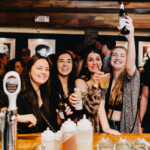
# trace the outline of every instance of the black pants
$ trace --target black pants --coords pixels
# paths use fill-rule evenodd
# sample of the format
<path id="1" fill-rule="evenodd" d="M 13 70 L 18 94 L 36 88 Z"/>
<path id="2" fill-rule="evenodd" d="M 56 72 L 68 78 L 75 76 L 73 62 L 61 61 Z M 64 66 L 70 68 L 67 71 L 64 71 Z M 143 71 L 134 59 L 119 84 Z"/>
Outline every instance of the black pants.
<path id="1" fill-rule="evenodd" d="M 120 132 L 120 121 L 109 120 L 108 119 L 110 128 L 116 130 Z"/>

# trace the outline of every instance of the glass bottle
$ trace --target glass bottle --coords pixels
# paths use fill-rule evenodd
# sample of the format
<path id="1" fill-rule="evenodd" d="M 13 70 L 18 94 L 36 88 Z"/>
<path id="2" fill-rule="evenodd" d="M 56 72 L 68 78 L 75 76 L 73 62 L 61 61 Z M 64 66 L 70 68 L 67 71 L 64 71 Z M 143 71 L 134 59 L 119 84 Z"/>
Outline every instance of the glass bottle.
<path id="1" fill-rule="evenodd" d="M 62 121 L 63 123 L 65 119 L 65 103 L 63 102 L 61 94 L 59 94 L 59 98 L 58 111 L 60 117 Z"/>
<path id="2" fill-rule="evenodd" d="M 54 150 L 54 147 L 55 135 L 48 127 L 46 131 L 45 129 L 45 131 L 41 133 L 41 143 L 45 148 L 45 150 Z"/>
<path id="3" fill-rule="evenodd" d="M 77 150 L 76 139 L 76 124 L 69 118 L 68 120 L 63 123 L 61 129 L 63 133 L 62 136 L 62 146 L 61 150 Z"/>
<path id="4" fill-rule="evenodd" d="M 83 118 L 83 120 L 82 118 L 79 122 L 78 120 L 77 127 L 77 150 L 92 150 L 93 142 L 93 129 L 92 124 L 87 118 L 86 120 L 86 115 L 84 115 Z"/>
<path id="5" fill-rule="evenodd" d="M 120 29 L 120 33 L 125 35 L 128 34 L 129 34 L 129 30 L 126 28 L 125 23 L 125 19 L 127 15 L 127 13 L 125 11 L 123 2 L 120 2 L 120 6 L 119 15 L 119 21 Z"/>

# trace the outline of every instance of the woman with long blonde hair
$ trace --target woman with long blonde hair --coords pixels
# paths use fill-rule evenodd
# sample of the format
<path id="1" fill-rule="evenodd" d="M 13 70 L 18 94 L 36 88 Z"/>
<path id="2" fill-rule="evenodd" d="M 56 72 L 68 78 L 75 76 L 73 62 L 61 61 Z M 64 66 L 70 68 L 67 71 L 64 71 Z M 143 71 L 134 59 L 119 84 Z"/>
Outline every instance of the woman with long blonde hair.
<path id="1" fill-rule="evenodd" d="M 135 50 L 134 33 L 134 29 L 131 18 L 127 16 L 127 19 L 125 19 L 126 24 L 125 22 L 126 27 L 130 32 L 126 37 L 128 41 L 128 50 L 127 50 L 123 47 L 120 46 L 113 49 L 110 59 L 110 61 L 112 69 L 112 74 L 108 90 L 104 92 L 102 92 L 102 99 L 100 104 L 98 113 L 103 132 L 111 134 L 118 135 L 121 133 L 135 133 L 139 132 L 138 126 L 137 111 L 137 107 L 139 91 L 140 83 L 140 78 L 137 68 L 136 70 L 135 58 L 136 60 Z"/>

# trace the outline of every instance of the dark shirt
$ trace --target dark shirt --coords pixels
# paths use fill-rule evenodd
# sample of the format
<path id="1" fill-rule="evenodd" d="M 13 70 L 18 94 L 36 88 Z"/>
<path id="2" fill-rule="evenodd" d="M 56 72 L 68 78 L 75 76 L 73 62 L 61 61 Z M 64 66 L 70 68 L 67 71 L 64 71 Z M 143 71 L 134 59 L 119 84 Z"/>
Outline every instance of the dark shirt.
<path id="1" fill-rule="evenodd" d="M 146 133 L 150 133 L 150 71 L 148 71 L 144 73 L 143 84 L 144 86 L 148 86 L 149 92 L 148 101 L 147 110 L 143 120 L 142 126 L 145 128 L 144 131 Z"/>
<path id="2" fill-rule="evenodd" d="M 49 127 L 45 120 L 42 118 L 41 113 L 37 116 L 34 112 L 33 104 L 23 95 L 26 93 L 20 92 L 17 98 L 17 102 L 18 112 L 19 115 L 33 114 L 36 117 L 37 121 L 37 122 L 36 126 L 30 127 L 28 127 L 29 123 L 19 123 L 18 121 L 18 133 L 33 133 L 40 132 L 44 131 L 47 127 Z M 40 107 L 40 111 L 45 117 L 52 126 L 56 131 L 59 129 L 59 125 L 57 123 L 57 116 L 56 111 L 54 111 L 50 106 L 50 114 L 47 113 L 43 105 Z M 8 107 L 8 100 L 7 96 L 3 93 L 1 93 L 0 106 L 0 108 L 4 107 Z"/>

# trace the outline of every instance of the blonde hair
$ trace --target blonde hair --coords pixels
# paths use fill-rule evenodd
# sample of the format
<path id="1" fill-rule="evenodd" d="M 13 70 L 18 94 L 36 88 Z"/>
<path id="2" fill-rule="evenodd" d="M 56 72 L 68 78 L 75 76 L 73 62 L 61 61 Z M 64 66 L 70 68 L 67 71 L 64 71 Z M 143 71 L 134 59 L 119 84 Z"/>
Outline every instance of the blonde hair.
<path id="1" fill-rule="evenodd" d="M 115 100 L 117 96 L 116 104 L 121 104 L 122 102 L 123 93 L 122 88 L 123 90 L 124 79 L 126 75 L 126 70 L 124 67 L 124 69 L 119 76 L 114 87 L 113 88 L 109 99 L 109 103 L 110 105 L 114 105 Z M 126 48 L 121 46 L 118 46 L 113 49 L 114 50 L 118 48 L 120 48 L 126 51 L 126 55 L 127 53 L 127 49 Z"/>

